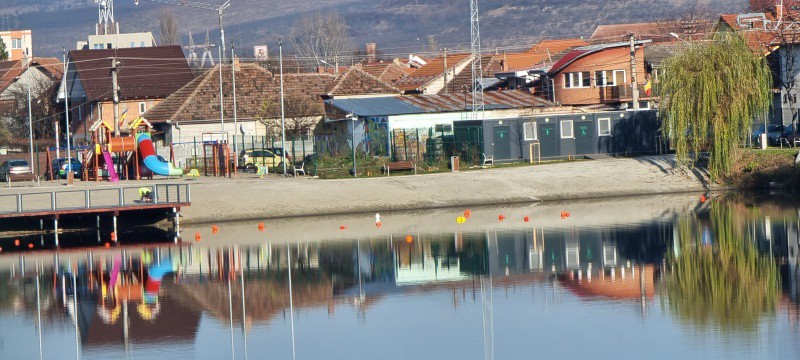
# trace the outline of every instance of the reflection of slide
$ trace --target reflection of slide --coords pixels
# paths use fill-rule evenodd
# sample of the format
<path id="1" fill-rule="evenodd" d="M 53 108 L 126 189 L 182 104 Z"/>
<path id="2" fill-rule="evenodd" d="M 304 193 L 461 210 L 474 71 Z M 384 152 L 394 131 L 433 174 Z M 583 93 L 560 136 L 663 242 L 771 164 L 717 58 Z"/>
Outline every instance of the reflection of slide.
<path id="1" fill-rule="evenodd" d="M 140 153 L 142 157 L 144 166 L 154 173 L 163 176 L 182 176 L 184 172 L 180 169 L 176 169 L 169 163 L 161 160 L 156 156 L 155 149 L 153 145 L 151 137 L 149 133 L 139 133 L 136 138 Z"/>
<path id="2" fill-rule="evenodd" d="M 150 304 L 157 302 L 158 295 L 163 277 L 165 274 L 173 272 L 173 265 L 170 258 L 156 264 L 151 264 L 148 270 L 148 277 L 145 283 L 145 302 Z"/>
<path id="3" fill-rule="evenodd" d="M 115 167 L 110 153 L 106 151 L 102 152 L 105 163 L 108 170 L 108 177 L 110 182 L 118 182 L 119 178 L 114 167 Z"/>

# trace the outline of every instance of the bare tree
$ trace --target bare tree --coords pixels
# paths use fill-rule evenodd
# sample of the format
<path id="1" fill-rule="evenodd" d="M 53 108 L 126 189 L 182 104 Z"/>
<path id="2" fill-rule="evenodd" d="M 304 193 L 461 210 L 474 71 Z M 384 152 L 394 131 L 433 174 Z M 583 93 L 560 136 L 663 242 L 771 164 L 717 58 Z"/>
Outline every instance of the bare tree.
<path id="1" fill-rule="evenodd" d="M 344 18 L 337 14 L 331 13 L 324 14 L 319 13 L 312 15 L 304 15 L 289 29 L 289 41 L 299 56 L 318 66 L 331 64 L 336 67 L 347 60 L 343 58 L 351 52 L 354 47 L 353 42 L 349 35 L 348 27 Z"/>
<path id="2" fill-rule="evenodd" d="M 284 98 L 285 126 L 287 137 L 291 136 L 293 138 L 309 134 L 319 122 L 321 118 L 320 110 L 317 104 L 312 99 L 303 97 L 294 96 Z M 280 99 L 276 97 L 272 96 L 262 102 L 260 114 L 260 121 L 267 129 L 267 133 L 280 133 Z"/>
<path id="3" fill-rule="evenodd" d="M 159 17 L 159 21 L 161 45 L 179 45 L 179 26 L 177 18 L 173 11 L 167 9 L 163 9 Z"/>

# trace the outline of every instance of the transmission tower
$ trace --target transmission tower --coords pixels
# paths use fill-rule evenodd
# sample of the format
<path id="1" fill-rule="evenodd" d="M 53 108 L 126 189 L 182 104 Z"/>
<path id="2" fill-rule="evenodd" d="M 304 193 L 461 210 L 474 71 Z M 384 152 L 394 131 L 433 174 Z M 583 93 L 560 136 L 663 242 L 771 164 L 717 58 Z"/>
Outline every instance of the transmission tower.
<path id="1" fill-rule="evenodd" d="M 470 21 L 472 37 L 471 45 L 472 53 L 472 115 L 473 119 L 478 119 L 478 112 L 483 112 L 483 86 L 480 81 L 483 77 L 483 67 L 481 64 L 481 30 L 478 18 L 478 0 L 470 0 L 469 5 Z"/>
<path id="2" fill-rule="evenodd" d="M 113 0 L 95 0 L 95 3 L 98 4 L 98 22 L 96 26 L 96 35 L 119 34 L 119 28 L 114 19 L 114 5 Z"/>
<path id="3" fill-rule="evenodd" d="M 189 45 L 184 47 L 184 49 L 188 50 L 187 62 L 190 68 L 196 68 L 199 60 L 196 50 L 199 47 L 194 43 L 192 31 L 189 29 Z"/>
<path id="4" fill-rule="evenodd" d="M 200 63 L 200 67 L 205 67 L 206 58 L 210 59 L 209 60 L 211 68 L 215 65 L 212 49 L 217 46 L 215 44 L 211 44 L 209 38 L 209 31 L 207 30 L 205 41 L 204 45 L 202 46 L 203 50 L 202 57 Z"/>

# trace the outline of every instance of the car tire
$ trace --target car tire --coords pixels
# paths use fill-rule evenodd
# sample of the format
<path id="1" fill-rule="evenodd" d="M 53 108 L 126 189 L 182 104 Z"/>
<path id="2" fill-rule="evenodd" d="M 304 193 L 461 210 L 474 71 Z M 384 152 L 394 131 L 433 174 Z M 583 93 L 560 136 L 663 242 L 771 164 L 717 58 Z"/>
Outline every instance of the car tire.
<path id="1" fill-rule="evenodd" d="M 245 171 L 247 172 L 251 172 L 251 171 L 255 172 L 257 168 L 254 164 L 250 163 L 245 165 Z"/>

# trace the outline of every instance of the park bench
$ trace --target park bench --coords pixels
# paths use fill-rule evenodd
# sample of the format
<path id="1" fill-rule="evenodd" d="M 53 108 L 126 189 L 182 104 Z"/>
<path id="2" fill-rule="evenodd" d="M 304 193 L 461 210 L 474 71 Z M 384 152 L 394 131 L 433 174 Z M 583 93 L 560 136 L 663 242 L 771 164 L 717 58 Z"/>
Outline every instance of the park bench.
<path id="1" fill-rule="evenodd" d="M 391 171 L 412 170 L 416 171 L 416 167 L 413 161 L 400 161 L 396 162 L 393 162 L 385 164 L 384 165 L 382 170 L 389 176 L 390 176 Z"/>

